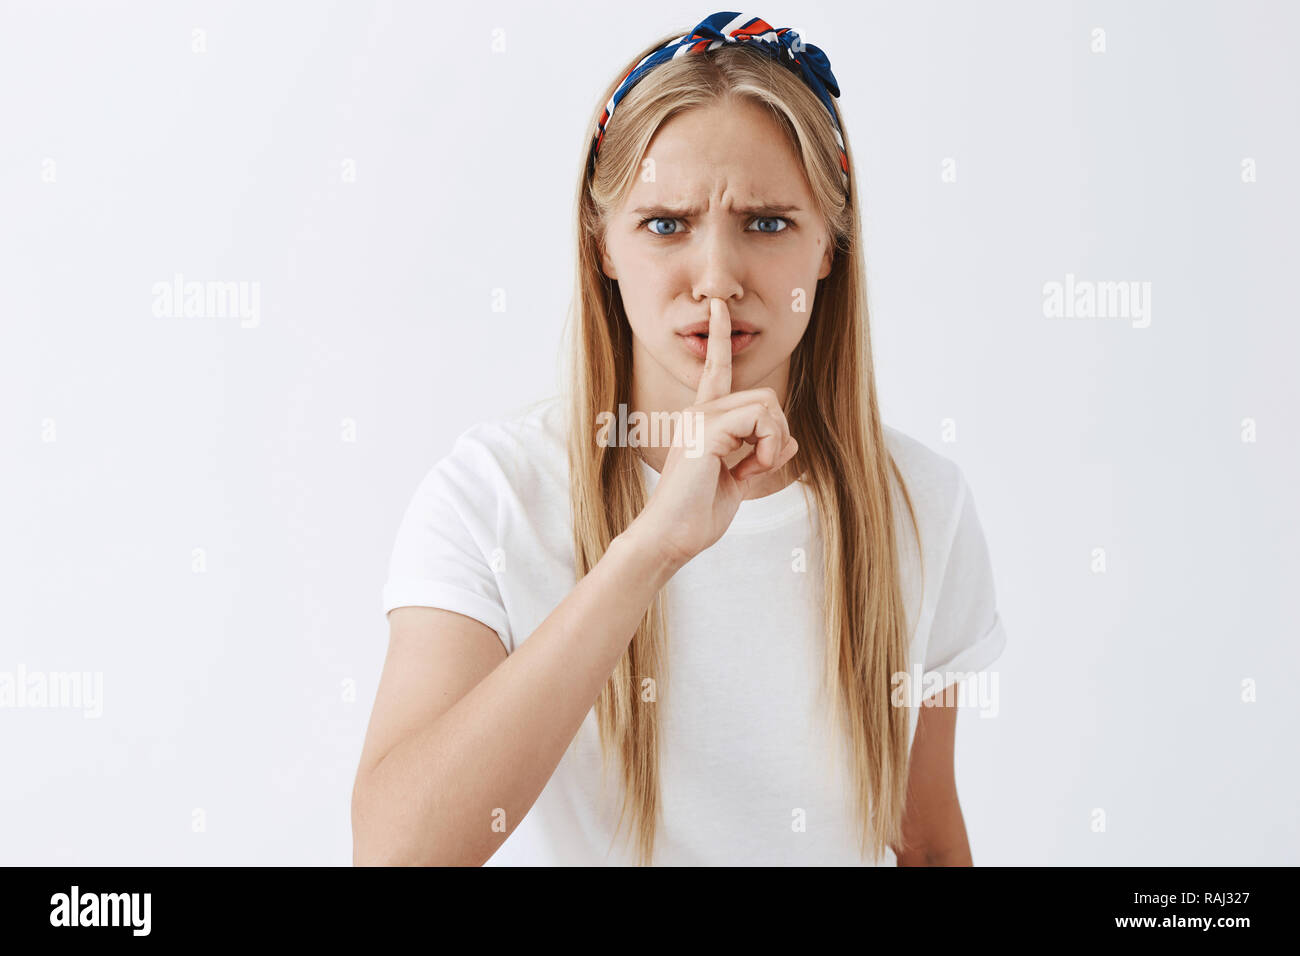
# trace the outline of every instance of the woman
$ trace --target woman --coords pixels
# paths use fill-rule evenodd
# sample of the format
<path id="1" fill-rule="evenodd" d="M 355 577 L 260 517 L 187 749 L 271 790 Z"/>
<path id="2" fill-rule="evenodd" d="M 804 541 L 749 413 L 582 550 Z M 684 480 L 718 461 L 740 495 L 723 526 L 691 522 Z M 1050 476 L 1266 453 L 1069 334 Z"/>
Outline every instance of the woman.
<path id="1" fill-rule="evenodd" d="M 721 12 L 642 51 L 607 92 L 578 188 L 578 292 L 570 394 L 513 419 L 471 427 L 422 482 L 399 529 L 384 595 L 391 639 L 353 796 L 355 863 L 483 864 L 523 821 L 518 858 L 560 864 L 970 864 L 970 852 L 952 777 L 956 706 L 920 706 L 913 674 L 982 670 L 1004 647 L 984 537 L 959 468 L 879 421 L 864 298 L 859 215 L 830 65 L 819 49 L 752 16 Z M 666 442 L 626 422 L 680 413 Z"/>

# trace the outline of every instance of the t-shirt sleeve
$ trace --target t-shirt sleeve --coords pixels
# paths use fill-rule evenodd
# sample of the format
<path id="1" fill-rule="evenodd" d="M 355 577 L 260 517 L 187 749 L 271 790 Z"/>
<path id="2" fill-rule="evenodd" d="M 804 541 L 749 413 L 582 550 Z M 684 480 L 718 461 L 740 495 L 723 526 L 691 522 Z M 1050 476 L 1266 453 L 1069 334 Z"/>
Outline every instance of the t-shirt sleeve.
<path id="1" fill-rule="evenodd" d="M 951 537 L 927 644 L 924 672 L 977 672 L 991 664 L 1003 651 L 1006 639 L 997 609 L 994 580 L 989 552 L 973 499 L 963 476 L 959 475 L 958 499 Z M 956 681 L 945 676 L 944 687 Z"/>
<path id="2" fill-rule="evenodd" d="M 476 619 L 496 632 L 508 654 L 513 651 L 513 637 L 493 564 L 496 547 L 493 543 L 498 483 L 503 479 L 491 452 L 471 436 L 472 429 L 458 438 L 449 454 L 436 463 L 417 488 L 403 515 L 392 551 L 382 598 L 384 614 L 400 606 L 422 606 L 449 610 Z"/>

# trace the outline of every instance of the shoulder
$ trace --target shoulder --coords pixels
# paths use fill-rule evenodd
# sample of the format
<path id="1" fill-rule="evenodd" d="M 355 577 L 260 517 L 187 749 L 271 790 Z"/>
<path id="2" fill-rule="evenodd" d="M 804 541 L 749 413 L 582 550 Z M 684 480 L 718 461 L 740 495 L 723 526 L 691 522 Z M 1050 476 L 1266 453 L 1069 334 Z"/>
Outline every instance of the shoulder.
<path id="1" fill-rule="evenodd" d="M 434 465 L 429 477 L 439 474 L 454 480 L 458 487 L 482 500 L 489 493 L 525 497 L 541 490 L 541 486 L 564 478 L 567 467 L 567 409 L 561 396 L 550 396 L 509 415 L 475 423 L 460 433 L 445 456 Z"/>
<path id="2" fill-rule="evenodd" d="M 500 460 L 515 460 L 520 452 L 552 451 L 564 447 L 565 437 L 564 421 L 567 411 L 559 396 L 549 396 L 509 415 L 475 423 L 459 434 L 452 450 L 461 448 L 488 454 Z"/>
<path id="3" fill-rule="evenodd" d="M 906 491 L 905 498 L 895 490 L 894 522 L 904 574 L 905 599 L 910 613 L 921 613 L 919 621 L 934 613 L 939 601 L 941 588 L 977 587 L 983 565 L 987 562 L 964 474 L 956 462 L 897 429 L 884 425 L 886 445 L 901 475 Z M 946 573 L 954 560 L 963 564 L 962 573 L 955 576 Z M 909 501 L 916 521 L 915 531 L 907 507 Z"/>
<path id="4" fill-rule="evenodd" d="M 919 518 L 924 514 L 931 524 L 942 525 L 955 522 L 967 492 L 964 475 L 956 462 L 905 433 L 887 425 L 883 425 L 886 445 L 903 478 L 908 495 Z"/>
<path id="5" fill-rule="evenodd" d="M 933 598 L 933 586 L 943 579 L 943 572 L 954 559 L 967 563 L 980 558 L 983 540 L 969 486 L 963 471 L 956 461 L 896 429 L 884 425 L 887 446 L 907 489 L 905 498 L 895 490 L 895 529 L 904 563 L 912 563 L 916 557 L 915 547 L 919 543 L 928 600 Z M 907 506 L 909 502 L 917 524 L 914 530 Z"/>

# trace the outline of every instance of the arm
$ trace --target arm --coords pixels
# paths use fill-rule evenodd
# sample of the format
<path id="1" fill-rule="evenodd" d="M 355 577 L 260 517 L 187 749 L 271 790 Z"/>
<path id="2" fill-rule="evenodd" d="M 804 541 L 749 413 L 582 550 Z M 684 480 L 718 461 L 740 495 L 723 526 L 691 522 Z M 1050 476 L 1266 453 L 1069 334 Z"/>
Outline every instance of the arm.
<path id="1" fill-rule="evenodd" d="M 945 691 L 940 691 L 926 700 L 933 706 L 921 706 L 911 754 L 908 784 L 908 798 L 903 820 L 904 848 L 893 847 L 899 866 L 972 866 L 970 849 L 956 790 L 954 775 L 954 748 L 957 711 L 955 704 L 943 705 Z"/>
<path id="2" fill-rule="evenodd" d="M 634 522 L 515 653 L 508 656 L 494 632 L 471 618 L 429 608 L 397 608 L 392 613 L 392 636 L 353 792 L 352 817 L 355 865 L 480 865 L 492 855 L 532 807 L 629 644 L 650 602 L 679 566 L 660 556 L 660 549 Z M 504 811 L 505 831 L 492 828 L 497 810 Z"/>

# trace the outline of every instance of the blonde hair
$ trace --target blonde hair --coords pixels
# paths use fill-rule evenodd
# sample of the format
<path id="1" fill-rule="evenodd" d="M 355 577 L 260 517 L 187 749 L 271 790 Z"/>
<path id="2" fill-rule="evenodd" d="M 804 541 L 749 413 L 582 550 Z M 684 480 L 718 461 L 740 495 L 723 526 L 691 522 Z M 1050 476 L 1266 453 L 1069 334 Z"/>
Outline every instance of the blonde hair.
<path id="1" fill-rule="evenodd" d="M 835 247 L 831 272 L 819 283 L 808 328 L 791 357 L 786 413 L 822 528 L 827 664 L 822 689 L 835 688 L 836 710 L 853 764 L 861 852 L 879 860 L 886 847 L 901 847 L 909 752 L 909 707 L 891 705 L 891 675 L 908 670 L 908 626 L 901 591 L 890 477 L 896 478 L 915 531 L 916 517 L 900 472 L 886 448 L 875 390 L 866 307 L 860 220 L 852 177 L 846 197 L 833 127 L 825 107 L 794 73 L 757 50 L 731 44 L 713 51 L 676 58 L 651 69 L 623 98 L 602 143 L 596 170 L 589 175 L 584 150 L 578 200 L 575 314 L 570 317 L 569 457 L 576 572 L 583 577 L 642 510 L 648 498 L 635 449 L 596 442 L 597 416 L 631 400 L 632 334 L 618 291 L 601 269 L 601 252 L 607 215 L 620 207 L 634 183 L 643 154 L 658 129 L 675 114 L 739 97 L 767 108 L 784 132 L 800 161 Z M 622 760 L 623 801 L 616 836 L 630 807 L 638 836 L 638 863 L 651 863 L 659 812 L 658 724 L 655 705 L 641 700 L 642 681 L 663 685 L 668 618 L 662 589 L 650 606 L 595 704 L 605 766 L 613 750 Z M 665 37 L 639 53 L 606 89 L 588 131 L 630 66 L 684 32 Z"/>

